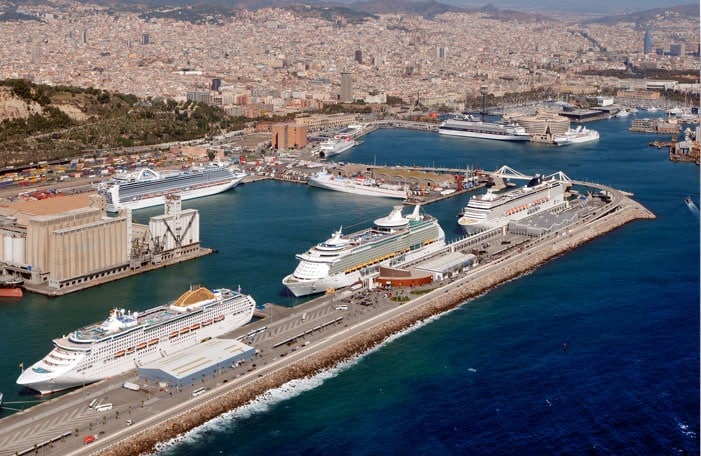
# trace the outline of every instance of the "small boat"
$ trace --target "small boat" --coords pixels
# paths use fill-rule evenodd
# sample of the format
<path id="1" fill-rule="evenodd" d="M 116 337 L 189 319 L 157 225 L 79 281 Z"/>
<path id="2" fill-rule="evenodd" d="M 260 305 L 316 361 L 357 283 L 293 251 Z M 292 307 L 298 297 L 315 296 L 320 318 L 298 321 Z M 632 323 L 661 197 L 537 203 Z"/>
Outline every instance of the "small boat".
<path id="1" fill-rule="evenodd" d="M 153 338 L 155 339 L 151 339 L 148 343 L 148 346 L 151 346 L 156 344 L 160 341 L 159 340 L 158 338 Z"/>
<path id="2" fill-rule="evenodd" d="M 218 316 L 214 318 L 214 322 L 218 322 L 223 320 L 225 316 L 221 315 L 219 316 Z"/>
<path id="3" fill-rule="evenodd" d="M 125 351 L 123 350 L 119 350 L 121 351 L 116 352 L 114 356 L 116 358 L 117 358 L 121 357 L 125 355 Z"/>
<path id="4" fill-rule="evenodd" d="M 0 297 L 21 298 L 23 295 L 23 291 L 21 287 L 24 284 L 22 279 L 12 275 L 2 274 L 4 275 L 0 275 Z"/>
<path id="5" fill-rule="evenodd" d="M 697 216 L 699 216 L 699 210 L 697 206 L 695 204 L 690 196 L 687 196 L 684 201 L 687 206 L 692 213 L 693 214 Z"/>
<path id="6" fill-rule="evenodd" d="M 142 342 L 136 346 L 136 349 L 137 351 L 146 348 L 147 345 L 146 342 Z"/>

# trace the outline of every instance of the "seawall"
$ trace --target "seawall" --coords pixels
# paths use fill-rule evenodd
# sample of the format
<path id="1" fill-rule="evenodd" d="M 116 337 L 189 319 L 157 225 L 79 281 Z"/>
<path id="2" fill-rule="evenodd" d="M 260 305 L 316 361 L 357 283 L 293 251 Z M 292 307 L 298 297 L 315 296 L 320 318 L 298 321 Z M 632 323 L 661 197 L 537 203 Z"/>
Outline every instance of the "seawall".
<path id="1" fill-rule="evenodd" d="M 166 441 L 205 423 L 218 416 L 250 402 L 268 390 L 278 387 L 292 380 L 312 376 L 372 348 L 394 334 L 410 327 L 417 322 L 451 309 L 507 281 L 533 270 L 548 261 L 634 220 L 656 218 L 653 214 L 634 201 L 628 200 L 621 210 L 605 216 L 584 230 L 573 232 L 527 255 L 522 255 L 492 273 L 473 278 L 425 303 L 360 333 L 354 335 L 326 349 L 321 350 L 265 376 L 255 379 L 233 391 L 223 393 L 215 400 L 193 407 L 143 431 L 139 432 L 99 453 L 112 456 L 136 455 L 153 452 L 158 443 Z"/>

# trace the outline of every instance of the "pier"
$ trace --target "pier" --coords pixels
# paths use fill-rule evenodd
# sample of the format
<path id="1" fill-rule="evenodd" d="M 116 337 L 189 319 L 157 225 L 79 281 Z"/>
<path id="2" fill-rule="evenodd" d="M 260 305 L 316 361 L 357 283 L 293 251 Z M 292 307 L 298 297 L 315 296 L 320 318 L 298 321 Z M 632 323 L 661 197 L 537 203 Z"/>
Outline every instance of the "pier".
<path id="1" fill-rule="evenodd" d="M 653 214 L 619 190 L 584 182 L 572 181 L 598 190 L 608 198 L 576 202 L 572 208 L 579 216 L 570 223 L 555 228 L 544 235 L 518 238 L 501 229 L 464 238 L 446 247 L 444 253 L 489 244 L 481 255 L 479 264 L 438 282 L 420 287 L 392 290 L 406 300 L 394 301 L 384 289 L 341 290 L 290 308 L 269 304 L 259 314 L 261 318 L 225 336 L 240 339 L 256 348 L 257 356 L 239 366 L 222 366 L 216 374 L 189 388 L 166 388 L 140 380 L 131 372 L 78 389 L 1 420 L 0 456 L 20 454 L 73 455 L 135 455 L 152 451 L 157 443 L 176 436 L 228 411 L 245 404 L 267 391 L 291 380 L 314 375 L 375 346 L 395 334 L 428 317 L 447 311 L 505 282 L 537 268 L 547 261 L 634 220 L 655 218 Z M 88 406 L 92 399 L 106 400 L 113 404 L 113 409 L 101 413 Z M 141 384 L 139 392 L 120 388 L 123 381 Z M 204 394 L 192 397 L 192 388 L 206 387 Z M 85 436 L 98 436 L 96 440 L 84 444 Z M 502 243 L 512 239 L 517 242 Z"/>

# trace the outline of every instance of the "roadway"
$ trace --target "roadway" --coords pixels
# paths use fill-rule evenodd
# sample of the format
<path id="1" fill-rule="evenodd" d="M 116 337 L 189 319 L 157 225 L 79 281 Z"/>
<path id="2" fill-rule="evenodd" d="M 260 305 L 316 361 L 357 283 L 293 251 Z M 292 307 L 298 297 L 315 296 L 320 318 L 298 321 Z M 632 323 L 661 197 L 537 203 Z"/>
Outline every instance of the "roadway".
<path id="1" fill-rule="evenodd" d="M 240 339 L 258 349 L 255 358 L 235 367 L 222 365 L 217 373 L 187 388 L 163 388 L 136 378 L 133 372 L 81 388 L 1 420 L 0 456 L 11 456 L 28 449 L 32 454 L 36 445 L 40 455 L 68 455 L 99 454 L 147 431 L 152 427 L 173 418 L 190 416 L 196 408 L 215 402 L 221 395 L 253 384 L 259 380 L 271 379 L 293 364 L 343 344 L 348 339 L 379 327 L 383 324 L 484 278 L 509 276 L 512 270 L 519 271 L 519 261 L 551 258 L 558 243 L 586 234 L 622 209 L 634 206 L 644 209 L 615 189 L 598 186 L 610 195 L 610 202 L 593 205 L 582 205 L 578 222 L 536 239 L 509 237 L 506 250 L 500 238 L 492 238 L 479 266 L 466 270 L 456 277 L 432 284 L 424 295 L 412 295 L 406 291 L 399 291 L 412 299 L 401 304 L 389 299 L 385 290 L 363 290 L 353 293 L 346 291 L 324 296 L 293 308 L 289 308 L 268 304 L 263 318 L 225 336 Z M 113 408 L 102 413 L 87 406 L 94 398 L 100 403 L 113 403 Z M 125 380 L 141 385 L 141 391 L 131 391 L 120 387 Z M 207 387 L 205 394 L 192 398 L 192 390 L 201 386 Z M 82 438 L 87 435 L 96 435 L 99 439 L 85 446 Z M 249 340 L 245 335 L 264 327 L 268 328 Z M 40 445 L 53 439 L 58 439 L 51 444 Z"/>

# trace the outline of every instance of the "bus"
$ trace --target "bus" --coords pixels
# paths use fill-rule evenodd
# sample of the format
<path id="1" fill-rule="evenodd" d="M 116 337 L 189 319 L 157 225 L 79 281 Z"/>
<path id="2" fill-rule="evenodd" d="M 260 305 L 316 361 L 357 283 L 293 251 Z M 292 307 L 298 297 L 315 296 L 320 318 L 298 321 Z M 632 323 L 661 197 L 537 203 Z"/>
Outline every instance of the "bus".
<path id="1" fill-rule="evenodd" d="M 92 399 L 89 404 L 89 408 L 93 408 L 97 402 L 97 399 Z"/>
<path id="2" fill-rule="evenodd" d="M 202 394 L 206 391 L 206 389 L 205 387 L 201 387 L 196 389 L 192 392 L 192 396 L 194 397 L 198 396 Z"/>
<path id="3" fill-rule="evenodd" d="M 113 406 L 112 407 L 112 403 L 106 403 L 104 404 L 96 405 L 94 409 L 99 412 L 111 410 Z"/>

